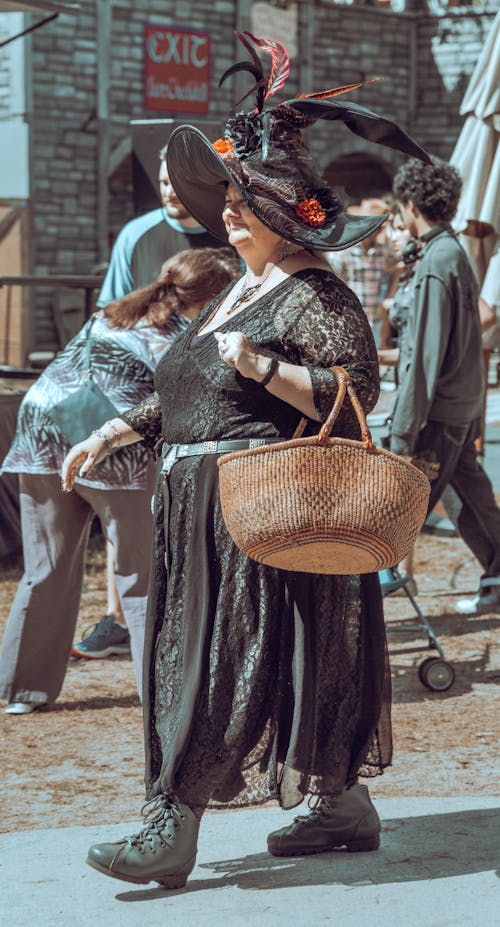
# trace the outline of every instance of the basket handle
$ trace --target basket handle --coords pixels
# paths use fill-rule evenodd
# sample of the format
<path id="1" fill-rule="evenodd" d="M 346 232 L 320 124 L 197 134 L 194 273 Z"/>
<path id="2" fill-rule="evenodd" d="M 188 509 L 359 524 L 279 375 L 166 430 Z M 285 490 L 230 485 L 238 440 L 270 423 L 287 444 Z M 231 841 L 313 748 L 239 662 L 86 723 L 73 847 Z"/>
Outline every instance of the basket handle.
<path id="1" fill-rule="evenodd" d="M 338 393 L 333 407 L 328 417 L 324 423 L 318 435 L 318 446 L 325 446 L 334 424 L 339 414 L 347 391 L 357 418 L 361 432 L 361 438 L 367 452 L 375 452 L 376 448 L 373 443 L 371 433 L 366 421 L 366 417 L 351 380 L 350 376 L 346 370 L 338 365 L 331 368 L 336 378 L 338 386 Z M 301 437 L 307 424 L 307 418 L 302 416 L 291 438 L 296 439 Z"/>
<path id="2" fill-rule="evenodd" d="M 366 421 L 366 417 L 354 387 L 350 376 L 344 368 L 339 366 L 333 366 L 331 369 L 336 378 L 338 386 L 338 392 L 333 406 L 326 420 L 323 424 L 318 435 L 318 446 L 325 446 L 332 430 L 334 424 L 340 412 L 347 392 L 357 418 L 361 432 L 361 439 L 367 452 L 375 452 L 375 447 L 372 438 L 371 433 Z"/>

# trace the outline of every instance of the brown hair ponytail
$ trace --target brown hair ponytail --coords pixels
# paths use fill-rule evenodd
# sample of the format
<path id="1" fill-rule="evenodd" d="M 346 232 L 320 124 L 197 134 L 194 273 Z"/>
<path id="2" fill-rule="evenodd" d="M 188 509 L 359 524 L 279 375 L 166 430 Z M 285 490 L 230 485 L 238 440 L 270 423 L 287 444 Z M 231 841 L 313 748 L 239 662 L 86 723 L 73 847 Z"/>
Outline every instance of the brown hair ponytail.
<path id="1" fill-rule="evenodd" d="M 151 285 L 132 292 L 120 300 L 114 301 L 104 308 L 104 313 L 113 328 L 131 328 L 141 319 L 153 326 L 162 328 L 174 312 L 184 312 L 195 305 L 201 307 L 209 302 L 227 286 L 229 282 L 241 273 L 241 267 L 238 259 L 231 248 L 222 247 L 193 249 L 182 251 L 168 259 L 162 267 L 159 280 Z"/>

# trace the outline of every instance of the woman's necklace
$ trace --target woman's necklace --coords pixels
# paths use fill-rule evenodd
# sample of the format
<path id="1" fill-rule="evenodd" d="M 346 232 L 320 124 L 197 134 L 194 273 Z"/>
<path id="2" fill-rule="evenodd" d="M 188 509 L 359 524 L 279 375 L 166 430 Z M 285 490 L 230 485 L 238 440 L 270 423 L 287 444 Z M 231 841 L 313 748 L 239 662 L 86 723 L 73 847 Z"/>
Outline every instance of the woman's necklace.
<path id="1" fill-rule="evenodd" d="M 290 256 L 300 253 L 306 249 L 301 248 L 292 251 L 289 249 L 282 256 L 279 261 L 276 261 L 256 284 L 249 286 L 244 286 L 248 276 L 248 271 L 242 279 L 242 287 L 240 291 L 229 308 L 225 310 L 224 315 L 230 316 L 242 305 L 252 298 L 255 293 L 257 293 L 277 265 L 281 264 Z M 209 316 L 204 322 L 197 334 L 203 336 L 207 329 L 211 332 L 210 326 L 214 321 L 223 308 L 223 301 L 219 301 L 215 306 Z"/>
<path id="2" fill-rule="evenodd" d="M 239 294 L 235 299 L 230 308 L 226 310 L 226 315 L 229 316 L 233 314 L 242 304 L 250 300 L 255 293 L 257 293 L 274 269 L 275 265 L 273 265 L 264 275 L 259 282 L 250 286 L 244 284 L 247 279 L 247 273 L 242 282 L 242 288 Z"/>
<path id="3" fill-rule="evenodd" d="M 285 261 L 289 256 L 301 253 L 304 249 L 299 250 L 284 254 L 282 258 L 274 263 L 256 284 L 246 287 L 245 282 L 248 277 L 248 270 L 242 282 L 242 289 L 230 307 L 225 314 L 228 316 L 232 315 L 242 304 L 250 300 L 260 289 L 276 267 Z"/>

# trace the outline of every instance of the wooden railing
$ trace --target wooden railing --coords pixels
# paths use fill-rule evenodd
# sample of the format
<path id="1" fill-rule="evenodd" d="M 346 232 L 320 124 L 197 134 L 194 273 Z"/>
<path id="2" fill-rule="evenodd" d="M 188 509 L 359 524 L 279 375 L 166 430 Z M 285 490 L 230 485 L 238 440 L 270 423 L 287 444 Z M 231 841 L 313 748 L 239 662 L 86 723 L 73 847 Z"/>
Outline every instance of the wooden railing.
<path id="1" fill-rule="evenodd" d="M 9 365 L 10 352 L 9 347 L 12 318 L 12 288 L 17 287 L 41 287 L 55 290 L 62 289 L 78 289 L 84 291 L 84 319 L 88 319 L 92 313 L 94 294 L 102 285 L 103 277 L 94 275 L 8 275 L 2 274 L 0 278 L 0 288 L 5 290 L 5 303 L 3 317 L 3 355 L 0 359 L 0 364 L 3 364 L 2 375 L 10 375 L 5 373 L 5 365 Z"/>

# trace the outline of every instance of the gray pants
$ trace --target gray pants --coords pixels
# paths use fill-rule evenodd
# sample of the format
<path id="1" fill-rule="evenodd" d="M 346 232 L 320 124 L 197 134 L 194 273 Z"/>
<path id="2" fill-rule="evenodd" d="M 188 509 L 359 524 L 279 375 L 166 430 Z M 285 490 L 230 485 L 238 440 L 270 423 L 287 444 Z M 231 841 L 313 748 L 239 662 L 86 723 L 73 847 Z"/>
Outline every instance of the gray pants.
<path id="1" fill-rule="evenodd" d="M 131 647 L 139 694 L 142 690 L 142 663 L 148 582 L 151 557 L 152 521 L 150 504 L 153 482 L 153 465 L 149 471 L 149 484 L 146 490 L 101 490 L 77 484 L 69 495 L 61 491 L 60 476 L 20 474 L 20 504 L 25 571 L 17 590 L 9 616 L 0 653 L 0 699 L 52 703 L 60 693 L 74 636 L 82 588 L 86 550 L 91 523 L 96 513 L 106 535 L 114 546 L 116 582 L 131 640 Z"/>

